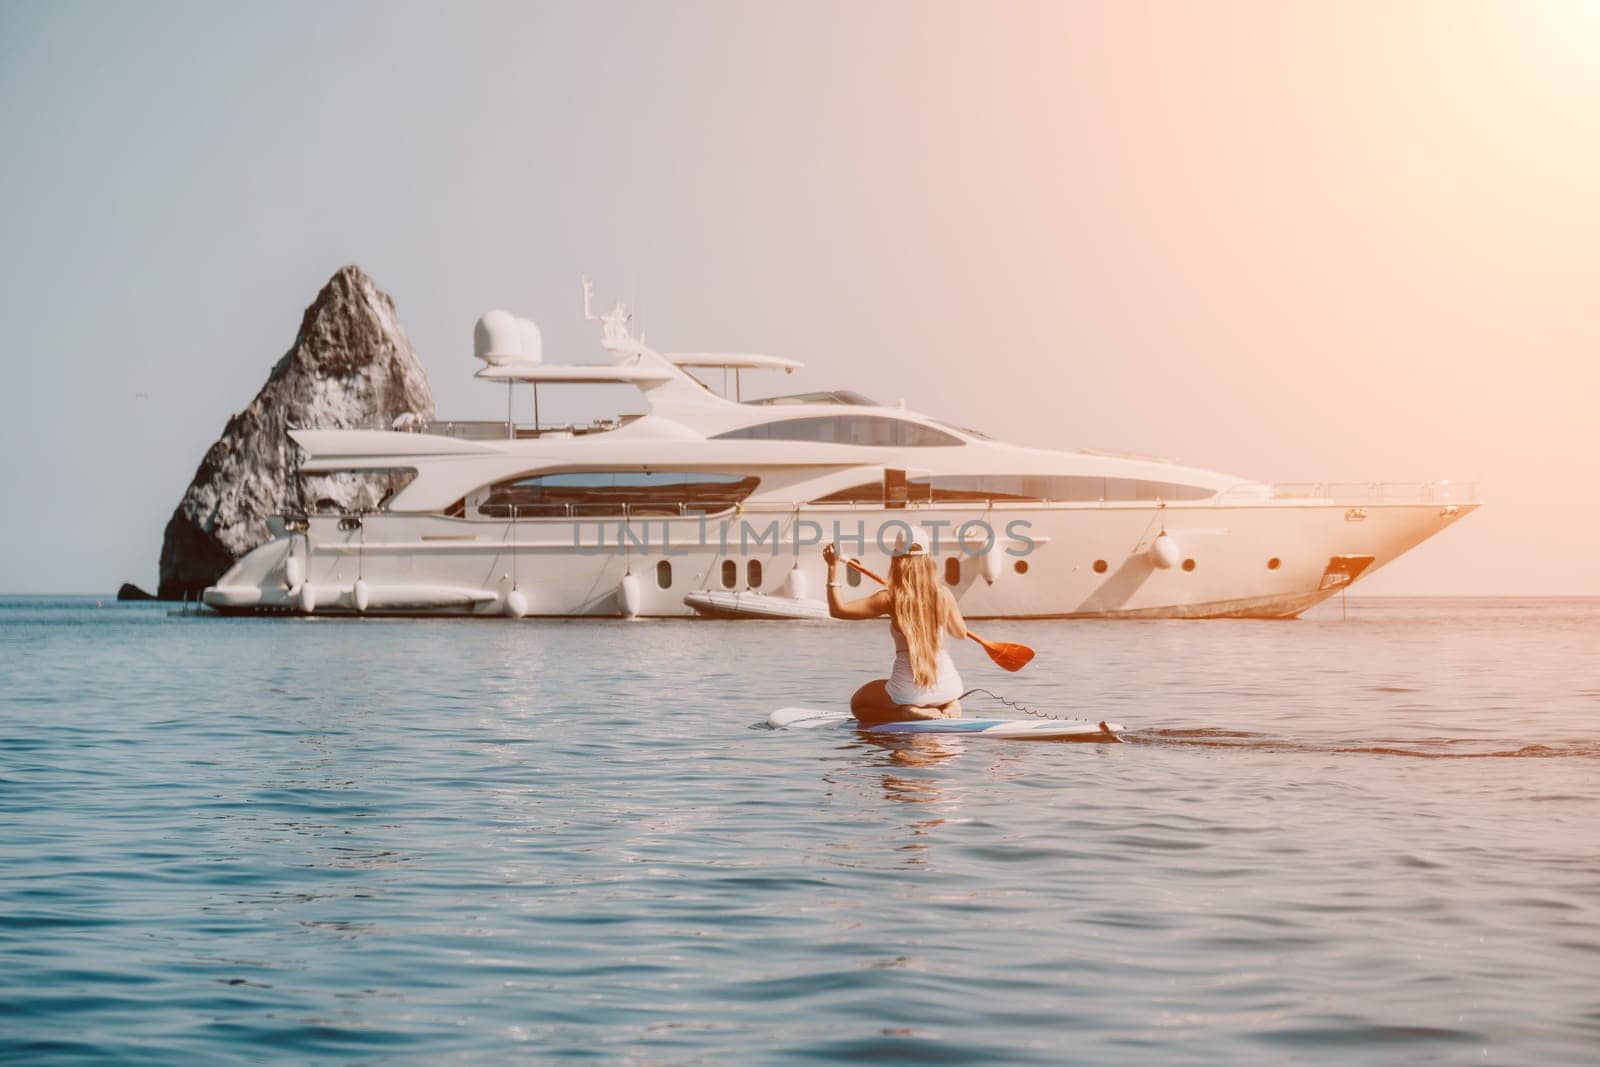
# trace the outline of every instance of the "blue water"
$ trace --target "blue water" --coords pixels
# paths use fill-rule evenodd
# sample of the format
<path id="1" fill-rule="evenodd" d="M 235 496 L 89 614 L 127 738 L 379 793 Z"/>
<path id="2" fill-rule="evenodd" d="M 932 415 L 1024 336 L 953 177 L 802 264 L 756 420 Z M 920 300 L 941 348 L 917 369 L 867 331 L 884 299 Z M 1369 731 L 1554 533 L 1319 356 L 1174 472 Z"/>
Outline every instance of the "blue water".
<path id="1" fill-rule="evenodd" d="M 1132 744 L 1111 745 L 935 739 L 870 744 L 848 729 L 780 732 L 750 728 L 776 706 L 837 700 L 887 662 L 883 624 L 237 620 L 169 617 L 166 606 L 0 597 L 0 1059 L 9 1062 L 355 1062 L 914 1063 L 1594 1063 L 1600 1047 L 1600 601 L 1358 601 L 1293 622 L 989 623 L 991 636 L 1034 644 L 1039 659 L 1015 677 L 994 670 L 974 647 L 957 654 L 967 680 L 1056 712 L 1123 721 Z"/>

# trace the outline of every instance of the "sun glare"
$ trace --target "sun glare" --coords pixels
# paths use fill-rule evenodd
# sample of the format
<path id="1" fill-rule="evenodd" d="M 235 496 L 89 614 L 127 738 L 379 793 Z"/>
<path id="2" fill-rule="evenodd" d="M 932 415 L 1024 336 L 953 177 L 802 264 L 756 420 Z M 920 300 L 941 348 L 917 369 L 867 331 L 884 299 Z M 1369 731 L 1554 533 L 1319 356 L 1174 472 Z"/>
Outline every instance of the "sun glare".
<path id="1" fill-rule="evenodd" d="M 1500 5 L 1496 28 L 1501 37 L 1501 43 L 1514 56 L 1532 82 L 1557 95 L 1579 101 L 1600 101 L 1600 0 L 1546 0 L 1541 3 Z"/>

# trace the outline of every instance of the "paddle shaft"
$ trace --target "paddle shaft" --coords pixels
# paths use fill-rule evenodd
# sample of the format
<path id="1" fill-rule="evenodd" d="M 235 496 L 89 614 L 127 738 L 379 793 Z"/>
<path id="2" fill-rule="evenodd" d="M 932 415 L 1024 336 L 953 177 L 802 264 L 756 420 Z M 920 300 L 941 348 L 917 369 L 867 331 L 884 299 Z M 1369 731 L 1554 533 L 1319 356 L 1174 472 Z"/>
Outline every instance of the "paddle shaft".
<path id="1" fill-rule="evenodd" d="M 997 663 L 1006 669 L 1016 671 L 1034 656 L 1032 650 L 1014 643 L 1000 644 L 992 643 L 968 629 L 966 635 L 984 648 Z M 844 560 L 846 565 L 886 587 L 888 582 L 853 558 L 848 558 Z M 1026 658 L 1017 663 L 1017 652 L 1024 652 Z"/>

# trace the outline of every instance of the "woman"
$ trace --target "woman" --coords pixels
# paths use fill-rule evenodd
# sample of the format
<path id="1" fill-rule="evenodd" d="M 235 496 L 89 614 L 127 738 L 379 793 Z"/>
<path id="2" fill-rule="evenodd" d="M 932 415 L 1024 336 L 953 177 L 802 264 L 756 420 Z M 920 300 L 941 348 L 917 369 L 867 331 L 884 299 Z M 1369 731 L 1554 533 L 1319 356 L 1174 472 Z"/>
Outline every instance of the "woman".
<path id="1" fill-rule="evenodd" d="M 851 709 L 858 720 L 872 723 L 911 719 L 955 718 L 961 714 L 962 682 L 943 640 L 946 633 L 959 640 L 967 637 L 964 621 L 954 599 L 938 580 L 936 565 L 920 532 L 891 559 L 888 587 L 858 600 L 843 602 L 836 570 L 840 559 L 835 545 L 824 546 L 823 557 L 827 567 L 827 597 L 830 613 L 834 618 L 855 620 L 889 616 L 897 654 L 890 677 L 866 683 L 852 696 Z"/>

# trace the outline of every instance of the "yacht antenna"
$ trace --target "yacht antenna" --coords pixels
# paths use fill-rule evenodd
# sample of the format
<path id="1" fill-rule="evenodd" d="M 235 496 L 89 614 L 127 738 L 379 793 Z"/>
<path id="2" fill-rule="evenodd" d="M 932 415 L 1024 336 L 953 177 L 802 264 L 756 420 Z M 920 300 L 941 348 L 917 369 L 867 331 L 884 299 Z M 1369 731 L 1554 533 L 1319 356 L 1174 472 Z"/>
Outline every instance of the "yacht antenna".
<path id="1" fill-rule="evenodd" d="M 593 287 L 588 275 L 582 275 L 584 306 L 584 316 L 586 321 L 600 321 L 603 325 L 603 343 L 608 346 L 619 345 L 631 340 L 630 323 L 632 317 L 627 309 L 627 305 L 621 300 L 616 301 L 610 311 L 600 314 L 594 313 L 592 305 Z"/>

